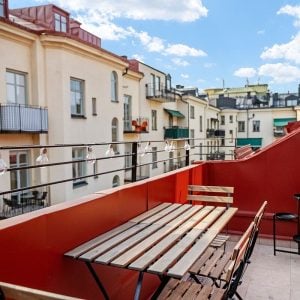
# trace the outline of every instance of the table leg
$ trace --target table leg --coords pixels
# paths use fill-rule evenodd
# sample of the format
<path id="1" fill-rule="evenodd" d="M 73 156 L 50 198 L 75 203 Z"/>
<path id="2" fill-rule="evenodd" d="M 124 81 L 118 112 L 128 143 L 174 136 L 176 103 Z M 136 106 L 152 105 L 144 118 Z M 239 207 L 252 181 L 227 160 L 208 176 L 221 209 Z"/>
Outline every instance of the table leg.
<path id="1" fill-rule="evenodd" d="M 136 288 L 134 298 L 134 300 L 139 300 L 140 298 L 140 296 L 142 285 L 144 273 L 143 272 L 139 272 L 139 274 Z"/>
<path id="2" fill-rule="evenodd" d="M 159 286 L 153 295 L 152 294 L 151 300 L 156 300 L 168 282 L 170 278 L 171 277 L 163 276 L 159 276 L 161 281 L 160 285 Z"/>
<path id="3" fill-rule="evenodd" d="M 93 268 L 90 262 L 86 262 L 86 264 L 89 270 L 97 284 L 101 291 L 103 295 L 106 300 L 109 300 L 109 297 L 107 293 L 98 276 L 97 275 L 97 274 Z"/>

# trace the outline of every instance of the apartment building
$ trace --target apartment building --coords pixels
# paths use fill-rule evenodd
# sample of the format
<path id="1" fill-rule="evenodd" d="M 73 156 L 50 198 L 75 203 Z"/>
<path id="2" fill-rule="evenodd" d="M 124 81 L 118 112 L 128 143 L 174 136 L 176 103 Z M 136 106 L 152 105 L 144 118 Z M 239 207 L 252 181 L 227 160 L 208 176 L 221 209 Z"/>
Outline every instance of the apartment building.
<path id="1" fill-rule="evenodd" d="M 233 159 L 233 148 L 249 142 L 255 149 L 266 145 L 283 133 L 283 125 L 300 117 L 295 100 L 290 98 L 284 102 L 294 106 L 282 106 L 278 95 L 274 108 L 259 102 L 258 106 L 243 106 L 243 99 L 259 98 L 264 100 L 268 90 L 266 86 L 251 88 L 254 92 L 236 90 L 225 96 L 219 89 L 215 89 L 215 94 L 210 90 L 205 98 L 193 89 L 173 88 L 171 75 L 136 60 L 114 54 L 102 48 L 100 38 L 82 29 L 79 22 L 71 18 L 69 13 L 52 4 L 8 10 L 8 0 L 1 0 L 0 5 L 0 79 L 0 110 L 0 146 L 9 146 L 15 148 L 1 151 L 2 158 L 9 167 L 23 167 L 35 165 L 41 149 L 30 149 L 34 145 L 65 145 L 65 147 L 47 147 L 47 155 L 51 163 L 66 161 L 68 164 L 36 169 L 21 169 L 1 175 L 0 190 L 4 191 L 68 179 L 64 184 L 51 185 L 47 190 L 49 202 L 53 204 L 74 199 L 96 191 L 153 176 L 181 167 L 195 160 L 216 159 Z M 89 163 L 84 161 L 89 153 L 97 158 L 105 157 L 109 151 L 109 157 Z M 132 155 L 138 153 L 136 162 L 139 166 L 136 174 L 132 174 Z M 22 145 L 28 145 L 28 149 L 17 149 Z M 20 193 L 15 193 L 14 197 L 20 198 Z M 83 145 L 90 144 L 90 148 Z M 104 172 L 108 174 L 98 176 Z"/>

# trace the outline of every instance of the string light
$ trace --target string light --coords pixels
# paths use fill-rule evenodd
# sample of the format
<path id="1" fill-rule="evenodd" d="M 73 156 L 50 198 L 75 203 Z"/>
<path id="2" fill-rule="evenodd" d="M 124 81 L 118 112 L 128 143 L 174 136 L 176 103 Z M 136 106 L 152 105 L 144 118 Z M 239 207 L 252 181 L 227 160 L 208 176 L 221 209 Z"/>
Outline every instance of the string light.
<path id="1" fill-rule="evenodd" d="M 112 156 L 116 155 L 115 154 L 114 150 L 111 144 L 110 145 L 109 143 L 108 148 L 105 153 L 106 158 L 107 157 Z"/>
<path id="2" fill-rule="evenodd" d="M 87 152 L 86 159 L 88 163 L 92 165 L 96 163 L 96 158 L 93 152 L 93 148 L 90 146 L 87 147 Z"/>
<path id="3" fill-rule="evenodd" d="M 184 148 L 184 150 L 189 151 L 191 148 L 188 142 L 189 141 L 185 141 Z"/>
<path id="4" fill-rule="evenodd" d="M 47 148 L 41 148 L 40 153 L 41 154 L 37 157 L 36 162 L 38 164 L 46 164 L 50 161 L 49 160 L 47 156 Z"/>
<path id="5" fill-rule="evenodd" d="M 143 150 L 140 143 L 138 143 L 137 147 L 138 145 L 137 154 L 140 155 L 142 158 L 145 154 L 144 148 Z"/>
<path id="6" fill-rule="evenodd" d="M 2 158 L 0 153 L 0 176 L 5 174 L 7 170 L 7 165 L 3 159 Z"/>
<path id="7" fill-rule="evenodd" d="M 151 145 L 149 141 L 148 141 L 144 149 L 144 152 L 147 154 L 151 152 L 151 146 L 149 145 Z"/>

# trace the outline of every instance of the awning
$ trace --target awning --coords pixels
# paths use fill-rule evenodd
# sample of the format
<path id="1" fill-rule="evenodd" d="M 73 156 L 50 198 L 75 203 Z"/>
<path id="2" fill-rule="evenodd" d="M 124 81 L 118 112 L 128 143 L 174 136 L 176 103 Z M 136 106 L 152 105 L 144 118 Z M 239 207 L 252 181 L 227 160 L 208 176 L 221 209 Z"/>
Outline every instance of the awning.
<path id="1" fill-rule="evenodd" d="M 181 118 L 185 118 L 185 116 L 180 112 L 176 110 L 164 109 L 164 110 L 172 116 L 174 117 Z"/>
<path id="2" fill-rule="evenodd" d="M 273 121 L 273 125 L 276 127 L 281 127 L 286 126 L 289 122 L 293 122 L 296 121 L 296 118 L 275 118 Z"/>
<path id="3" fill-rule="evenodd" d="M 256 147 L 254 148 L 261 147 L 262 145 L 262 138 L 237 138 L 237 147 L 245 146 L 246 145 L 250 145 L 252 147 Z"/>

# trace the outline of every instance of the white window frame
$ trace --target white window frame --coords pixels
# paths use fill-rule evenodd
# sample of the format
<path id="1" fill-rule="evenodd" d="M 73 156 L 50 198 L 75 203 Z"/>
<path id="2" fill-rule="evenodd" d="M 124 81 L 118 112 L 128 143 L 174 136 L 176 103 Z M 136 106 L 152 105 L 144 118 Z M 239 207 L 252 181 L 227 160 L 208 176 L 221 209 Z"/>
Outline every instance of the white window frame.
<path id="1" fill-rule="evenodd" d="M 76 179 L 76 178 L 84 176 L 86 176 L 87 172 L 86 167 L 86 163 L 85 161 L 79 162 L 75 162 L 79 160 L 84 160 L 86 157 L 86 147 L 75 147 L 73 148 L 72 149 L 72 161 L 73 159 L 74 163 L 72 163 L 72 170 L 73 184 L 73 188 L 83 184 L 87 184 L 87 183 L 86 179 Z"/>
<path id="2" fill-rule="evenodd" d="M 116 71 L 112 71 L 111 76 L 111 101 L 114 102 L 118 102 L 118 75 Z"/>
<path id="3" fill-rule="evenodd" d="M 245 132 L 245 121 L 238 121 L 238 132 Z"/>
<path id="4" fill-rule="evenodd" d="M 67 32 L 67 20 L 66 16 L 64 16 L 56 12 L 54 14 L 54 27 L 55 31 L 60 32 Z"/>
<path id="5" fill-rule="evenodd" d="M 7 103 L 13 103 L 25 105 L 27 104 L 27 74 L 25 73 L 13 70 L 7 69 L 6 72 L 6 77 Z M 13 89 L 13 94 L 11 100 L 10 98 L 9 91 L 11 90 L 11 86 Z M 10 82 L 8 79 L 9 75 L 13 75 L 13 82 Z M 22 98 L 20 95 L 23 95 L 23 100 Z"/>
<path id="6" fill-rule="evenodd" d="M 260 132 L 260 120 L 253 120 L 252 124 L 253 126 L 252 125 L 253 132 Z"/>
<path id="7" fill-rule="evenodd" d="M 78 116 L 80 117 L 84 117 L 84 80 L 78 79 L 71 77 L 70 80 L 70 85 L 71 105 L 71 116 L 74 117 Z"/>
<path id="8" fill-rule="evenodd" d="M 195 107 L 191 105 L 190 108 L 190 117 L 191 119 L 195 119 Z"/>
<path id="9" fill-rule="evenodd" d="M 112 142 L 118 142 L 119 136 L 119 122 L 117 118 L 115 116 L 112 120 L 111 125 L 111 129 L 112 139 L 111 137 Z M 118 144 L 112 144 L 113 149 L 116 155 L 119 151 L 118 150 Z"/>

